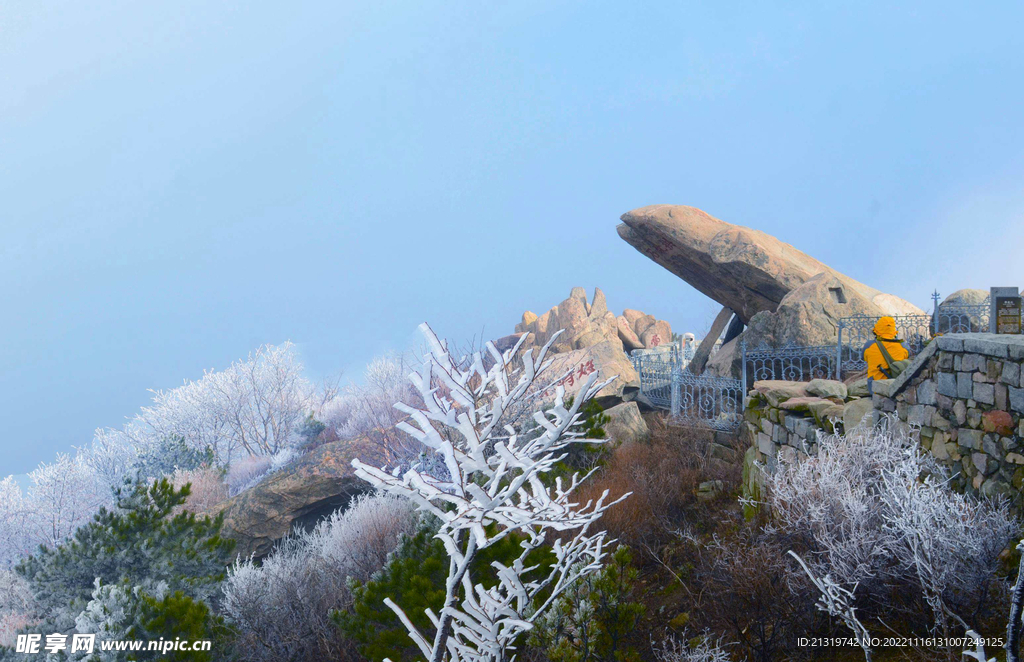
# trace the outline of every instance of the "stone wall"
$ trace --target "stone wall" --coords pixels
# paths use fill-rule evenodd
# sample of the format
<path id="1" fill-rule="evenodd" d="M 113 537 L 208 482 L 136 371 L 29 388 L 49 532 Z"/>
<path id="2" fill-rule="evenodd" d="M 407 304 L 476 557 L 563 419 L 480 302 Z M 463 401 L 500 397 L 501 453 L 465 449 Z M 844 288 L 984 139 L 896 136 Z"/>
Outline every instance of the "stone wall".
<path id="1" fill-rule="evenodd" d="M 755 460 L 772 472 L 778 460 L 793 461 L 816 453 L 818 431 L 832 432 L 856 425 L 867 412 L 872 411 L 872 401 L 867 396 L 866 383 L 847 385 L 838 381 L 818 379 L 807 383 L 770 380 L 756 382 L 745 401 L 744 423 L 742 432 L 752 451 L 748 451 L 749 460 Z"/>
<path id="2" fill-rule="evenodd" d="M 914 361 L 906 372 L 895 379 L 876 383 L 873 398 L 874 409 L 879 412 L 895 412 L 900 420 L 919 429 L 921 445 L 952 470 L 955 487 L 988 495 L 1001 494 L 1019 497 L 1024 481 L 1024 337 L 987 334 L 960 334 L 937 337 Z"/>
<path id="3" fill-rule="evenodd" d="M 862 382 L 847 386 L 835 381 L 819 380 L 806 383 L 773 381 L 757 382 L 745 401 L 745 419 L 742 434 L 749 447 L 744 458 L 745 492 L 757 493 L 761 479 L 755 465 L 772 472 L 779 461 L 795 461 L 816 453 L 819 433 L 848 430 L 865 420 L 873 422 L 886 413 L 895 413 L 899 420 L 918 430 L 922 447 L 950 469 L 956 489 L 989 495 L 1004 494 L 1014 499 L 1016 507 L 1024 489 L 1024 336 L 981 334 L 956 334 L 936 338 L 911 362 L 906 371 L 894 379 L 873 382 L 873 395 L 868 398 Z"/>

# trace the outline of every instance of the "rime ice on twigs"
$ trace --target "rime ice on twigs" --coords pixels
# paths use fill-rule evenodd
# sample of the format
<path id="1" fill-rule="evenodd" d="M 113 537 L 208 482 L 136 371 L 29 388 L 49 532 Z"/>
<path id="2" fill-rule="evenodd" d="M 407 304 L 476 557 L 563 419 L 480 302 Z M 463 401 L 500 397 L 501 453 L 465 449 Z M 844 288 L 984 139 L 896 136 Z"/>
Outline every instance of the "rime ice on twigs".
<path id="1" fill-rule="evenodd" d="M 533 357 L 533 349 L 522 352 L 518 366 L 511 365 L 523 346 L 523 339 L 502 354 L 490 343 L 486 344 L 487 362 L 480 352 L 456 361 L 426 323 L 420 327 L 430 348 L 420 368 L 409 377 L 425 404 L 420 410 L 401 403 L 394 405 L 410 417 L 401 427 L 439 456 L 444 469 L 417 465 L 400 475 L 353 460 L 357 475 L 385 491 L 406 496 L 442 521 L 437 534 L 451 557 L 444 604 L 439 614 L 426 610 L 435 633 L 420 633 L 397 603 L 386 600 L 427 660 L 462 662 L 507 659 L 514 654 L 513 642 L 575 580 L 600 568 L 608 541 L 604 532 L 589 534 L 589 528 L 615 501 L 607 502 L 607 490 L 596 502 L 574 503 L 574 491 L 587 476 L 573 475 L 567 485 L 558 477 L 550 488 L 540 479 L 564 457 L 566 447 L 573 443 L 602 443 L 584 439 L 573 427 L 580 421 L 580 408 L 604 386 L 593 373 L 571 405 L 565 404 L 563 386 L 556 386 L 554 401 L 539 406 L 524 425 L 521 417 L 507 417 L 534 389 L 534 383 L 551 363 L 545 359 L 555 334 Z M 522 553 L 511 565 L 491 564 L 497 583 L 488 589 L 471 576 L 470 566 L 477 553 L 511 534 L 522 536 Z M 529 553 L 549 543 L 555 560 L 547 569 L 526 565 Z M 549 531 L 562 534 L 550 541 Z"/>

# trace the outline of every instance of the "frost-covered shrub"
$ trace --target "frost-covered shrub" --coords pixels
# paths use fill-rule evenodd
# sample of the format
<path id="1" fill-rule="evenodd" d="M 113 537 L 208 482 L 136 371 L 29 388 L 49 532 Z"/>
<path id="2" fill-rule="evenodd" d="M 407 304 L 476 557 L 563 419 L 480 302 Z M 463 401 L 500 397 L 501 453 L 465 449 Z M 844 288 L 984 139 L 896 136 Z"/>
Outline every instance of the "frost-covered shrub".
<path id="1" fill-rule="evenodd" d="M 140 588 L 117 583 L 111 584 L 104 584 L 97 578 L 89 601 L 75 619 L 75 631 L 84 634 L 96 634 L 98 639 L 125 639 L 130 625 L 133 598 L 137 597 Z M 155 589 L 162 595 L 166 590 L 166 583 Z"/>
<path id="2" fill-rule="evenodd" d="M 15 636 L 17 631 L 33 622 L 32 614 L 34 607 L 34 601 L 27 581 L 10 570 L 0 570 L 0 646 L 14 646 Z"/>
<path id="3" fill-rule="evenodd" d="M 350 384 L 322 408 L 321 420 L 332 435 L 340 439 L 351 439 L 366 435 L 370 435 L 381 444 L 387 463 L 392 466 L 406 463 L 414 459 L 423 449 L 422 445 L 394 426 L 407 416 L 393 406 L 398 402 L 415 402 L 417 397 L 406 376 L 413 368 L 403 357 L 393 354 L 387 354 L 376 358 L 366 367 L 362 384 Z"/>
<path id="4" fill-rule="evenodd" d="M 175 514 L 181 510 L 189 510 L 196 513 L 212 512 L 213 507 L 229 498 L 228 487 L 224 481 L 222 471 L 212 467 L 201 467 L 196 469 L 175 471 L 171 480 L 175 488 L 179 489 L 186 484 L 190 485 L 190 492 L 184 504 L 175 510 Z"/>
<path id="5" fill-rule="evenodd" d="M 329 617 L 330 610 L 346 608 L 350 600 L 348 578 L 364 581 L 383 566 L 389 553 L 395 549 L 402 534 L 412 534 L 419 520 L 412 503 L 402 498 L 389 495 L 364 495 L 353 500 L 347 510 L 337 512 L 317 525 L 311 532 L 298 534 L 286 540 L 260 564 L 251 560 L 237 561 L 224 585 L 223 610 L 239 635 L 238 650 L 245 660 L 303 660 L 334 659 L 344 645 Z"/>
<path id="6" fill-rule="evenodd" d="M 725 649 L 725 645 L 721 639 L 714 639 L 710 632 L 706 631 L 700 636 L 689 638 L 684 634 L 682 641 L 673 637 L 666 638 L 661 643 L 654 646 L 654 653 L 658 662 L 732 662 L 731 658 Z"/>
<path id="7" fill-rule="evenodd" d="M 232 496 L 254 487 L 270 475 L 280 470 L 302 454 L 300 449 L 287 448 L 269 456 L 249 456 L 237 460 L 230 465 L 226 474 L 225 481 L 228 487 L 228 493 Z"/>
<path id="8" fill-rule="evenodd" d="M 270 472 L 277 472 L 301 454 L 297 450 L 290 448 L 285 448 L 271 456 L 270 460 Z"/>
<path id="9" fill-rule="evenodd" d="M 225 480 L 232 496 L 252 487 L 265 477 L 271 470 L 272 461 L 270 457 L 264 456 L 249 456 L 234 461 L 228 468 Z"/>
<path id="10" fill-rule="evenodd" d="M 808 550 L 804 557 L 815 577 L 825 577 L 885 606 L 896 588 L 909 587 L 932 608 L 936 627 L 946 628 L 948 619 L 978 619 L 992 590 L 1003 591 L 1002 583 L 995 581 L 999 556 L 1020 528 L 1005 499 L 992 499 L 957 493 L 950 488 L 947 470 L 922 451 L 910 433 L 890 417 L 874 428 L 861 428 L 846 435 L 820 437 L 818 456 L 793 464 L 782 464 L 767 480 L 767 500 L 779 531 L 805 536 Z"/>

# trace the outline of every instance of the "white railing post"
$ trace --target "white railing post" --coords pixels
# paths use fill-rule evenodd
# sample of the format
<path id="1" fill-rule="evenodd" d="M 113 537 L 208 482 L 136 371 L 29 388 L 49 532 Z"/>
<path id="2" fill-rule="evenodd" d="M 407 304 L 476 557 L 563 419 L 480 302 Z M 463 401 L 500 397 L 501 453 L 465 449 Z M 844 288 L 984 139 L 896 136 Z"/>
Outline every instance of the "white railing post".
<path id="1" fill-rule="evenodd" d="M 671 374 L 671 392 L 670 413 L 673 418 L 680 416 L 681 402 L 681 377 L 682 379 L 681 369 L 678 362 L 673 362 Z"/>

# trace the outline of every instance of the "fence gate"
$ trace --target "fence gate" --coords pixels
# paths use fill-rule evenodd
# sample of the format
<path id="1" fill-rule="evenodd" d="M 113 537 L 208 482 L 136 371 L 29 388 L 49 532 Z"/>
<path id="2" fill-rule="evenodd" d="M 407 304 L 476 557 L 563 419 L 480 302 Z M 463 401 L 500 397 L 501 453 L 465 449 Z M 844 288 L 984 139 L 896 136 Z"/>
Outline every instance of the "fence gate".
<path id="1" fill-rule="evenodd" d="M 630 358 L 640 378 L 640 391 L 653 406 L 669 410 L 671 415 L 677 422 L 726 431 L 735 430 L 742 421 L 744 388 L 743 380 L 707 375 L 694 375 L 684 368 L 686 361 L 677 351 L 657 353 L 631 353 Z"/>

